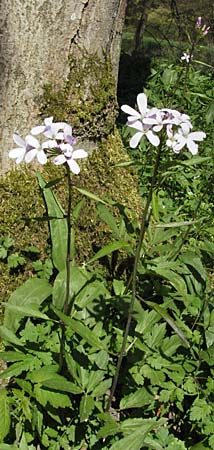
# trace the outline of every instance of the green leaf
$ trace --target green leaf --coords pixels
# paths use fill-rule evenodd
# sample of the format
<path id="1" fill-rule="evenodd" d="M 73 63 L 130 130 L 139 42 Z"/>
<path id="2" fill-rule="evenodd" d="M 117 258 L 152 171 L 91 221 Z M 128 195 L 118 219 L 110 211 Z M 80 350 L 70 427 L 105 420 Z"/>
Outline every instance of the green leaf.
<path id="1" fill-rule="evenodd" d="M 9 256 L 7 261 L 8 263 L 8 267 L 11 268 L 17 268 L 20 264 L 20 266 L 25 264 L 26 260 L 25 258 L 17 253 L 14 253 Z"/>
<path id="2" fill-rule="evenodd" d="M 24 345 L 16 336 L 13 332 L 6 327 L 7 326 L 2 325 L 1 327 L 0 325 L 0 335 L 5 342 L 8 342 L 18 346 L 22 346 Z"/>
<path id="3" fill-rule="evenodd" d="M 24 353 L 16 351 L 7 351 L 3 352 L 0 352 L 0 360 L 2 360 L 8 362 L 15 362 L 23 360 L 26 356 Z M 22 342 L 21 345 L 23 345 Z"/>
<path id="4" fill-rule="evenodd" d="M 74 185 L 74 189 L 75 189 L 82 194 L 87 197 L 91 199 L 91 200 L 95 200 L 96 202 L 101 203 L 105 205 L 108 205 L 112 203 L 110 203 L 106 201 L 105 201 L 96 195 L 89 191 L 81 188 L 79 188 L 75 186 Z"/>
<path id="5" fill-rule="evenodd" d="M 171 270 L 170 266 L 172 266 L 172 262 L 165 262 L 164 260 L 163 264 L 159 258 L 159 261 L 153 261 L 157 266 L 153 265 L 153 264 L 149 267 L 152 271 L 153 272 L 157 274 L 164 279 L 168 280 L 174 287 L 181 295 L 185 297 L 187 294 L 187 289 L 186 284 L 184 280 L 179 274 L 172 270 Z M 178 264 L 177 267 L 177 271 L 178 271 L 180 267 Z M 174 270 L 176 270 L 176 267 L 173 267 Z M 186 272 L 188 272 L 187 269 Z"/>
<path id="6" fill-rule="evenodd" d="M 37 173 L 38 182 L 40 186 L 43 191 L 44 198 L 47 206 L 48 216 L 53 217 L 49 221 L 51 237 L 52 247 L 52 255 L 53 263 L 57 270 L 60 271 L 66 268 L 67 242 L 68 231 L 67 226 L 67 221 L 65 217 L 65 214 L 61 206 L 52 190 L 47 185 L 41 174 Z"/>
<path id="7" fill-rule="evenodd" d="M 29 448 L 27 442 L 26 437 L 24 432 L 23 432 L 19 446 L 19 450 L 30 450 L 30 446 Z"/>
<path id="8" fill-rule="evenodd" d="M 100 218 L 107 224 L 109 228 L 112 232 L 114 237 L 117 239 L 121 238 L 120 237 L 120 235 L 118 227 L 114 217 L 107 207 L 106 206 L 102 204 L 98 204 L 97 207 L 97 211 Z"/>
<path id="9" fill-rule="evenodd" d="M 142 301 L 155 310 L 170 326 L 176 333 L 183 342 L 189 349 L 190 345 L 188 341 L 182 332 L 178 327 L 174 321 L 170 316 L 162 307 L 157 304 L 153 302 L 148 301 L 144 301 L 142 298 Z"/>
<path id="10" fill-rule="evenodd" d="M 24 317 L 31 317 L 38 318 L 46 320 L 50 320 L 48 316 L 47 315 L 42 313 L 37 309 L 37 305 L 36 304 L 34 308 L 34 305 L 28 306 L 24 307 L 26 306 L 11 305 L 13 304 L 5 303 L 4 302 L 2 303 L 5 307 L 5 311 L 6 310 L 8 309 L 17 313 L 19 313 Z"/>
<path id="11" fill-rule="evenodd" d="M 212 406 L 206 402 L 206 400 L 201 398 L 197 398 L 193 403 L 191 408 L 190 411 L 190 420 L 198 422 L 198 421 L 202 421 L 203 423 L 207 423 L 208 417 L 211 415 L 212 411 Z"/>
<path id="12" fill-rule="evenodd" d="M 27 378 L 32 382 L 35 383 L 41 383 L 49 379 L 54 377 L 57 372 L 59 368 L 57 364 L 53 365 L 50 365 L 44 366 L 41 368 L 30 373 Z"/>
<path id="13" fill-rule="evenodd" d="M 0 392 L 0 438 L 0 442 L 2 442 L 7 435 L 10 429 L 10 418 L 9 403 L 7 395 L 7 390 L 5 389 L 1 389 Z"/>
<path id="14" fill-rule="evenodd" d="M 89 277 L 87 272 L 85 268 L 79 267 L 74 266 L 70 265 L 70 300 L 79 292 L 88 281 Z M 53 291 L 53 304 L 58 310 L 62 310 L 65 302 L 66 292 L 66 270 L 62 270 L 57 276 L 54 282 Z"/>
<path id="15" fill-rule="evenodd" d="M 149 393 L 145 388 L 139 388 L 134 392 L 128 395 L 123 398 L 122 399 L 120 403 L 120 410 L 124 410 L 125 409 L 142 407 L 149 404 L 154 398 L 154 396 Z"/>
<path id="16" fill-rule="evenodd" d="M 56 185 L 63 180 L 63 177 L 60 177 L 55 179 L 50 181 L 51 182 L 46 183 L 43 189 L 47 189 L 52 187 Z M 37 176 L 38 178 L 38 173 Z"/>
<path id="17" fill-rule="evenodd" d="M 191 225 L 199 222 L 199 220 L 194 220 L 196 221 L 187 221 L 175 222 L 165 223 L 161 223 L 156 225 L 156 228 L 174 228 L 184 226 L 189 226 Z"/>
<path id="18" fill-rule="evenodd" d="M 157 193 L 154 191 L 152 194 L 152 210 L 155 220 L 159 220 L 159 202 Z"/>
<path id="19" fill-rule="evenodd" d="M 10 444 L 0 444 L 0 450 L 19 450 L 18 446 Z"/>
<path id="20" fill-rule="evenodd" d="M 74 383 L 71 382 L 62 376 L 58 374 L 56 374 L 51 378 L 47 379 L 40 382 L 44 387 L 55 390 L 69 393 L 74 394 L 80 394 L 82 393 L 82 389 Z"/>
<path id="21" fill-rule="evenodd" d="M 81 399 L 79 411 L 80 417 L 80 422 L 86 421 L 89 417 L 91 413 L 94 408 L 95 403 L 93 398 L 89 395 L 86 392 Z"/>
<path id="22" fill-rule="evenodd" d="M 116 434 L 120 432 L 120 425 L 115 421 L 113 422 L 111 422 L 107 423 L 98 430 L 97 436 L 98 438 L 102 438 L 104 439 L 108 437 Z"/>
<path id="23" fill-rule="evenodd" d="M 153 429 L 154 425 L 153 421 L 152 424 L 146 423 L 148 424 L 142 424 L 135 429 L 127 436 L 121 439 L 110 447 L 110 450 L 140 450 L 143 446 L 144 440 L 147 434 Z M 124 429 L 124 423 L 121 423 L 121 427 L 123 431 Z"/>
<path id="24" fill-rule="evenodd" d="M 51 295 L 52 288 L 46 280 L 37 278 L 33 278 L 28 280 L 21 286 L 14 291 L 8 300 L 7 305 L 28 306 L 33 305 L 34 308 L 36 304 L 39 307 L 44 300 Z M 23 316 L 24 315 L 15 311 L 9 310 L 9 308 L 6 308 L 4 316 L 4 324 L 7 328 L 13 330 L 11 331 L 16 332 L 19 326 L 19 323 Z"/>
<path id="25" fill-rule="evenodd" d="M 57 408 L 64 408 L 69 407 L 71 406 L 71 402 L 69 396 L 55 391 L 51 391 L 46 389 L 41 388 L 39 385 L 35 385 L 34 390 L 34 395 L 37 401 L 44 407 L 49 404 L 54 407 Z"/>
<path id="26" fill-rule="evenodd" d="M 97 260 L 112 253 L 114 253 L 113 252 L 126 247 L 130 248 L 130 244 L 124 241 L 115 241 L 105 246 L 94 255 L 87 263 L 88 264 Z"/>
<path id="27" fill-rule="evenodd" d="M 26 355 L 26 358 L 22 361 L 16 362 L 10 366 L 5 370 L 1 373 L 1 377 L 4 378 L 8 378 L 16 376 L 18 376 L 23 373 L 21 372 L 28 371 L 31 367 L 35 360 L 35 356 L 31 355 Z"/>
<path id="28" fill-rule="evenodd" d="M 87 343 L 93 347 L 100 349 L 105 349 L 104 345 L 92 330 L 91 330 L 85 325 L 81 322 L 74 319 L 72 319 L 54 308 L 54 310 L 57 316 L 63 321 L 65 325 L 69 326 L 72 330 L 85 340 Z"/>
<path id="29" fill-rule="evenodd" d="M 110 378 L 100 382 L 95 388 L 92 393 L 93 397 L 100 397 L 106 394 L 106 393 L 111 386 L 112 382 L 112 381 Z"/>

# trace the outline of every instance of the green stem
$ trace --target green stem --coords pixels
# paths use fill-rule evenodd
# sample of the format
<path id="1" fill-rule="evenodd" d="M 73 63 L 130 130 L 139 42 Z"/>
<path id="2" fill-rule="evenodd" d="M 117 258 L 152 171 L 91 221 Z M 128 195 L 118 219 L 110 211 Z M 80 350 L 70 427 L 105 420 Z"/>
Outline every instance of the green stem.
<path id="1" fill-rule="evenodd" d="M 66 282 L 65 301 L 63 309 L 63 313 L 67 315 L 69 314 L 70 306 L 70 264 L 71 256 L 70 252 L 71 242 L 71 208 L 72 192 L 72 188 L 70 170 L 68 164 L 65 165 L 68 185 L 68 199 L 66 219 L 67 221 L 67 241 L 66 264 Z M 60 350 L 60 354 L 59 365 L 61 370 L 63 366 L 65 349 L 65 326 L 63 322 L 61 324 L 61 335 Z"/>
<path id="2" fill-rule="evenodd" d="M 157 155 L 155 164 L 148 195 L 145 207 L 142 215 L 140 232 L 134 260 L 134 264 L 132 274 L 132 278 L 131 289 L 132 293 L 129 307 L 127 321 L 120 353 L 118 359 L 115 373 L 112 385 L 109 396 L 106 410 L 107 412 L 110 410 L 113 398 L 117 385 L 121 366 L 125 351 L 127 339 L 128 337 L 130 328 L 136 295 L 137 278 L 137 274 L 138 266 L 140 258 L 140 254 L 144 238 L 147 227 L 147 218 L 150 205 L 152 198 L 153 191 L 157 181 L 158 170 L 160 162 L 162 145 L 160 144 Z"/>

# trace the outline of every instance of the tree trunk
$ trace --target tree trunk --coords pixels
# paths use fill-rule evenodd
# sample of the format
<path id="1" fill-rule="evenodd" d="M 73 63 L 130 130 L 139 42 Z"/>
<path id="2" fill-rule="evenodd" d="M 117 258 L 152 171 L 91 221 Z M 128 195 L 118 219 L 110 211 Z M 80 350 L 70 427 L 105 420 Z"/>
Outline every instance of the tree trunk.
<path id="1" fill-rule="evenodd" d="M 140 15 L 136 28 L 134 38 L 134 43 L 133 54 L 138 52 L 140 48 L 143 34 L 144 34 L 147 23 L 148 13 L 150 7 L 152 6 L 153 0 L 142 0 L 140 11 Z"/>
<path id="2" fill-rule="evenodd" d="M 125 13 L 126 0 L 53 0 L 49 2 L 45 0 L 0 0 L 1 41 L 0 48 L 0 111 L 1 133 L 0 137 L 1 149 L 1 172 L 6 171 L 9 166 L 7 153 L 14 145 L 12 141 L 12 133 L 17 132 L 24 136 L 29 133 L 32 126 L 38 123 L 38 115 L 40 108 L 40 99 L 45 84 L 52 83 L 61 90 L 70 74 L 69 57 L 78 59 L 84 52 L 95 55 L 102 60 L 108 55 L 111 61 L 113 74 L 116 87 L 120 48 L 121 36 Z M 77 79 L 76 89 L 79 83 Z"/>

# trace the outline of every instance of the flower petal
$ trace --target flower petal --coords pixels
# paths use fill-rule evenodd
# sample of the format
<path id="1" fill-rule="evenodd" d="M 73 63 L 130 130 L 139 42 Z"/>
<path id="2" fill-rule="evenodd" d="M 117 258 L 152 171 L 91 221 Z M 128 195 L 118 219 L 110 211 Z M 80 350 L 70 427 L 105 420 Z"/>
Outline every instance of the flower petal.
<path id="1" fill-rule="evenodd" d="M 34 158 L 37 154 L 38 150 L 34 148 L 33 149 L 28 151 L 25 156 L 25 161 L 26 163 L 30 163 Z"/>
<path id="2" fill-rule="evenodd" d="M 189 138 L 192 140 L 201 141 L 206 138 L 206 134 L 203 132 L 191 132 L 188 137 Z"/>
<path id="3" fill-rule="evenodd" d="M 27 135 L 26 138 L 27 145 L 28 144 L 32 147 L 36 149 L 39 149 L 40 148 L 40 144 L 38 140 L 34 137 L 30 135 Z"/>
<path id="4" fill-rule="evenodd" d="M 25 140 L 18 135 L 20 134 L 14 133 L 13 135 L 13 139 L 16 144 L 21 147 L 25 147 Z"/>
<path id="5" fill-rule="evenodd" d="M 9 158 L 16 159 L 16 163 L 20 163 L 23 159 L 25 154 L 25 149 L 23 148 L 15 148 L 9 151 Z"/>
<path id="6" fill-rule="evenodd" d="M 44 120 L 45 125 L 47 126 L 51 126 L 53 121 L 53 116 L 46 118 Z"/>
<path id="7" fill-rule="evenodd" d="M 37 127 L 33 127 L 31 130 L 31 134 L 36 135 L 43 133 L 45 129 L 45 126 L 35 126 Z"/>
<path id="8" fill-rule="evenodd" d="M 77 162 L 72 159 L 68 159 L 70 160 L 67 160 L 67 162 L 69 166 L 71 171 L 75 174 L 79 174 L 80 170 L 80 168 Z"/>
<path id="9" fill-rule="evenodd" d="M 122 105 L 121 108 L 122 111 L 126 113 L 130 116 L 133 116 L 139 118 L 137 119 L 141 118 L 141 116 L 138 111 L 137 111 L 131 107 L 127 105 Z"/>
<path id="10" fill-rule="evenodd" d="M 152 145 L 156 147 L 160 144 L 160 140 L 158 136 L 151 131 L 153 130 L 148 130 L 146 133 L 146 135 L 149 141 Z"/>
<path id="11" fill-rule="evenodd" d="M 59 155 L 53 159 L 53 163 L 56 165 L 60 165 L 65 163 L 66 161 L 66 159 L 64 155 Z"/>
<path id="12" fill-rule="evenodd" d="M 139 110 L 141 114 L 142 115 L 144 116 L 146 114 L 147 110 L 147 96 L 143 93 L 141 93 L 137 95 L 137 103 Z"/>
<path id="13" fill-rule="evenodd" d="M 139 132 L 138 132 L 134 134 L 130 140 L 129 144 L 131 148 L 136 148 L 144 134 L 145 133 Z"/>
<path id="14" fill-rule="evenodd" d="M 198 144 L 197 144 L 193 141 L 192 140 L 188 140 L 187 143 L 187 147 L 191 153 L 192 155 L 196 155 L 198 152 Z"/>
<path id="15" fill-rule="evenodd" d="M 133 121 L 132 123 L 128 123 L 128 126 L 131 128 L 133 128 L 140 131 L 143 131 L 143 125 L 141 121 L 137 120 L 138 121 Z"/>
<path id="16" fill-rule="evenodd" d="M 74 159 L 85 158 L 89 155 L 88 154 L 85 150 L 81 149 L 78 149 L 73 151 L 73 155 L 72 155 Z"/>
<path id="17" fill-rule="evenodd" d="M 43 165 L 47 163 L 47 157 L 46 153 L 42 150 L 41 150 L 37 152 L 37 158 L 39 163 Z"/>

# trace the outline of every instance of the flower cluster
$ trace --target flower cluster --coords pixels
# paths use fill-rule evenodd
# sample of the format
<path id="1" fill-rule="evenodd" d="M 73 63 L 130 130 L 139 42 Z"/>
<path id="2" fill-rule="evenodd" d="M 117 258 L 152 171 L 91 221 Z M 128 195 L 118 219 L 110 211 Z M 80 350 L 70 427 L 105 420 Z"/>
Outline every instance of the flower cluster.
<path id="1" fill-rule="evenodd" d="M 49 117 L 44 120 L 44 125 L 33 127 L 31 130 L 31 134 L 27 135 L 25 139 L 21 138 L 17 133 L 13 134 L 13 140 L 18 147 L 12 149 L 9 153 L 9 157 L 15 160 L 17 164 L 23 162 L 30 163 L 35 157 L 41 165 L 45 165 L 50 157 L 55 165 L 59 165 L 67 163 L 70 169 L 74 174 L 78 174 L 80 172 L 80 168 L 76 160 L 79 159 L 85 158 L 89 155 L 84 149 L 75 149 L 72 147 L 76 144 L 76 140 L 72 134 L 72 127 L 64 122 L 53 122 L 53 117 Z M 35 136 L 41 134 L 47 139 L 41 143 L 39 141 Z"/>
<path id="2" fill-rule="evenodd" d="M 203 36 L 207 35 L 210 29 L 210 26 L 205 25 L 207 24 L 202 25 L 202 17 L 200 16 L 197 18 L 196 27 L 200 32 Z"/>
<path id="3" fill-rule="evenodd" d="M 179 153 L 182 148 L 186 146 L 193 156 L 198 153 L 198 144 L 194 141 L 202 141 L 207 135 L 203 132 L 192 132 L 192 125 L 189 116 L 172 109 L 166 109 L 148 108 L 147 103 L 147 96 L 143 93 L 139 93 L 137 99 L 138 111 L 127 105 L 121 107 L 122 111 L 128 114 L 128 118 L 127 125 L 136 131 L 130 140 L 130 147 L 135 148 L 137 147 L 141 139 L 145 136 L 153 146 L 157 147 L 160 143 L 160 139 L 157 133 L 163 130 L 165 131 L 166 142 L 166 146 L 171 148 L 175 153 Z"/>

